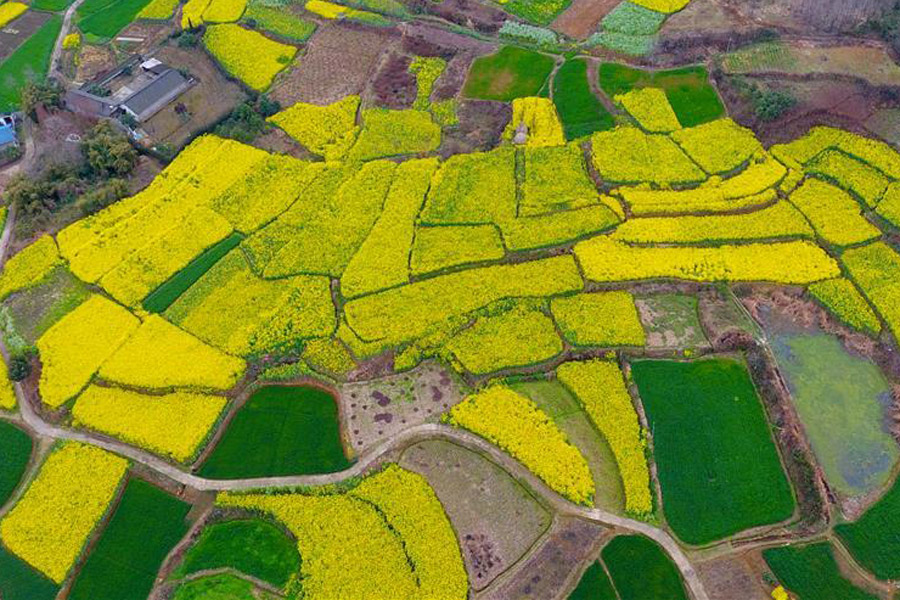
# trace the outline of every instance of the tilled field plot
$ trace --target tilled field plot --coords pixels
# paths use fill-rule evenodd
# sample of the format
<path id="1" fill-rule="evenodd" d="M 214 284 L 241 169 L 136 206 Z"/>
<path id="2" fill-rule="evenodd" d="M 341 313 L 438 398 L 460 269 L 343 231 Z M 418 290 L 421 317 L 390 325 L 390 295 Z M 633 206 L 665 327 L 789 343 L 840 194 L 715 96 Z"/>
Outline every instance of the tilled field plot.
<path id="1" fill-rule="evenodd" d="M 304 102 L 322 105 L 333 103 L 348 95 L 360 94 L 374 69 L 383 50 L 389 47 L 389 35 L 378 31 L 354 29 L 335 24 L 320 28 L 310 41 L 305 55 L 298 60 L 298 66 L 280 78 L 270 96 L 285 106 L 289 106 L 297 102 Z"/>
<path id="2" fill-rule="evenodd" d="M 404 452 L 400 461 L 401 466 L 425 476 L 437 495 L 454 526 L 471 580 L 472 587 L 477 590 L 483 589 L 498 576 L 520 560 L 550 526 L 552 517 L 531 494 L 499 466 L 478 454 L 450 442 L 430 440 L 415 444 Z"/>
<path id="3" fill-rule="evenodd" d="M 396 435 L 404 430 L 433 419 L 461 401 L 463 395 L 456 382 L 443 367 L 435 363 L 428 363 L 410 372 L 363 383 L 353 383 L 343 386 L 340 396 L 341 412 L 344 416 L 348 436 L 354 451 L 358 453 Z"/>
<path id="4" fill-rule="evenodd" d="M 0 63 L 9 56 L 50 18 L 51 14 L 34 11 L 27 11 L 20 17 L 5 27 L 0 30 Z"/>

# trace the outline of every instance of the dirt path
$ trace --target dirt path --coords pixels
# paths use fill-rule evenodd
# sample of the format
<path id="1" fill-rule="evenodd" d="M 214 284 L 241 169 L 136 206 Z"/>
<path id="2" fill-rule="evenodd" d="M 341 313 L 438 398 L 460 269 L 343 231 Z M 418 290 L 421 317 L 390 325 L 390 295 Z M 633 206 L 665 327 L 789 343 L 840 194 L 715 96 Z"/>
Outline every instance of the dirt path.
<path id="1" fill-rule="evenodd" d="M 558 495 L 518 462 L 495 446 L 469 432 L 437 424 L 424 424 L 407 430 L 367 452 L 350 469 L 334 474 L 226 480 L 211 480 L 187 473 L 155 456 L 121 442 L 103 439 L 91 433 L 72 431 L 49 424 L 42 420 L 25 396 L 21 384 L 15 385 L 23 421 L 39 435 L 45 438 L 83 442 L 116 453 L 168 477 L 181 484 L 203 491 L 237 491 L 276 487 L 316 486 L 338 483 L 352 477 L 360 476 L 370 467 L 398 449 L 425 439 L 445 439 L 486 454 L 515 477 L 526 482 L 541 496 L 545 503 L 559 513 L 581 518 L 645 535 L 660 544 L 670 555 L 679 569 L 695 600 L 709 600 L 697 573 L 680 546 L 669 534 L 648 524 L 598 509 L 592 509 L 575 505 Z"/>
<path id="2" fill-rule="evenodd" d="M 236 491 L 275 487 L 318 486 L 337 483 L 362 474 L 370 467 L 397 450 L 424 439 L 445 439 L 484 453 L 514 477 L 525 482 L 540 495 L 544 502 L 559 514 L 568 515 L 642 534 L 654 540 L 666 550 L 676 564 L 694 600 L 709 600 L 699 576 L 680 546 L 668 533 L 653 526 L 599 509 L 592 509 L 573 504 L 549 488 L 530 471 L 497 447 L 472 433 L 440 424 L 424 424 L 409 429 L 369 450 L 349 469 L 333 474 L 227 480 L 210 480 L 188 473 L 156 456 L 127 444 L 85 432 L 73 431 L 47 423 L 42 419 L 26 396 L 21 383 L 17 381 L 14 386 L 22 421 L 43 440 L 70 440 L 92 445 L 123 456 L 179 483 L 201 491 Z M 15 214 L 11 212 L 0 240 L 0 267 L 5 263 L 5 257 L 14 224 Z M 6 360 L 8 352 L 5 345 L 0 340 L 0 352 Z"/>
<path id="3" fill-rule="evenodd" d="M 66 11 L 61 29 L 55 44 L 50 63 L 49 77 L 59 79 L 65 81 L 65 78 L 59 68 L 59 63 L 63 48 L 63 41 L 70 31 L 72 19 L 77 9 L 85 0 L 76 0 Z"/>

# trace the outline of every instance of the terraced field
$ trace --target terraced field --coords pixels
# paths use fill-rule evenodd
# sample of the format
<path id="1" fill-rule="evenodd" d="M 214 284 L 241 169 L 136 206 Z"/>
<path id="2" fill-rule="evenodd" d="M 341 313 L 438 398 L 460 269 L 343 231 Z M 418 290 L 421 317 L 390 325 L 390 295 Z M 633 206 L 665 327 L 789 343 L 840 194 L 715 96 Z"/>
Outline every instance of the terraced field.
<path id="1" fill-rule="evenodd" d="M 666 23 L 710 6 L 683 0 L 625 0 L 595 18 L 596 34 L 576 43 L 547 24 L 570 21 L 584 3 L 549 0 L 413 5 L 393 0 L 274 2 L 259 0 L 87 0 L 76 7 L 47 1 L 1 11 L 46 14 L 29 39 L 0 59 L 0 103 L 50 94 L 16 135 L 31 143 L 19 178 L 0 177 L 6 232 L 0 239 L 0 380 L 0 599 L 79 600 L 470 599 L 733 600 L 745 590 L 776 600 L 888 599 L 898 573 L 897 396 L 896 337 L 900 331 L 900 153 L 887 143 L 826 119 L 815 126 L 757 135 L 724 72 L 753 79 L 763 72 L 848 74 L 856 53 L 803 51 L 781 41 L 739 49 L 713 61 L 714 39 L 682 47 L 665 41 Z M 119 166 L 92 137 L 65 136 L 81 159 L 58 187 L 37 185 L 48 155 L 31 132 L 79 121 L 71 110 L 119 77 L 153 78 L 158 65 L 140 61 L 109 77 L 98 67 L 83 87 L 69 80 L 92 54 L 201 57 L 247 101 L 179 149 L 157 144 L 132 116 L 107 132 L 131 151 L 120 129 L 140 148 L 140 177 Z M 41 81 L 55 44 L 68 97 L 58 103 Z M 192 123 L 194 109 L 169 97 L 180 123 Z M 210 83 L 206 74 L 190 83 L 195 96 Z M 44 188 L 55 200 L 36 205 Z"/>

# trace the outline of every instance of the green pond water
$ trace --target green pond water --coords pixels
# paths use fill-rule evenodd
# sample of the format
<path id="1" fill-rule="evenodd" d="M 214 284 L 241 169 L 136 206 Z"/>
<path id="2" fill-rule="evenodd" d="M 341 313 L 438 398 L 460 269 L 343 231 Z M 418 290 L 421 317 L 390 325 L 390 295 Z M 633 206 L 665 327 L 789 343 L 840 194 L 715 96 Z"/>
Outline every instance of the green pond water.
<path id="1" fill-rule="evenodd" d="M 780 370 L 786 381 L 814 452 L 831 486 L 843 495 L 853 496 L 870 492 L 886 484 L 900 455 L 897 445 L 887 430 L 884 408 L 891 402 L 891 389 L 880 369 L 870 361 L 847 351 L 838 338 L 817 329 L 801 329 L 774 315 L 764 315 L 766 333 Z"/>

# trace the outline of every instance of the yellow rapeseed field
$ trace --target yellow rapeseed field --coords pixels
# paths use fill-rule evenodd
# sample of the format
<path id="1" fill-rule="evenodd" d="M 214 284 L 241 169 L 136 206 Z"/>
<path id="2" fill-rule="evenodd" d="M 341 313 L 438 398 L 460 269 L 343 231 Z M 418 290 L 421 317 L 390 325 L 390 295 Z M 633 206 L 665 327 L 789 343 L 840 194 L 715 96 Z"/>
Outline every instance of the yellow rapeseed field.
<path id="1" fill-rule="evenodd" d="M 146 395 L 124 389 L 92 385 L 77 399 L 72 412 L 75 425 L 104 433 L 178 461 L 186 461 L 193 456 L 216 422 L 227 402 L 226 397 L 183 392 L 161 395 Z"/>
<path id="2" fill-rule="evenodd" d="M 140 320 L 124 308 L 101 296 L 93 295 L 52 327 L 38 339 L 37 345 L 42 365 L 39 388 L 43 403 L 52 408 L 58 408 L 76 395 L 88 382 L 104 361 L 118 349 L 140 324 Z"/>
<path id="3" fill-rule="evenodd" d="M 128 468 L 128 461 L 98 448 L 68 441 L 55 450 L 47 459 L 33 482 L 19 501 L 0 523 L 0 537 L 7 548 L 55 582 L 61 584 L 81 552 L 91 532 L 107 510 Z"/>

